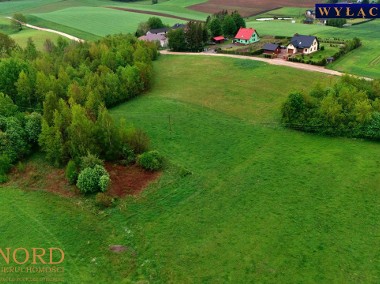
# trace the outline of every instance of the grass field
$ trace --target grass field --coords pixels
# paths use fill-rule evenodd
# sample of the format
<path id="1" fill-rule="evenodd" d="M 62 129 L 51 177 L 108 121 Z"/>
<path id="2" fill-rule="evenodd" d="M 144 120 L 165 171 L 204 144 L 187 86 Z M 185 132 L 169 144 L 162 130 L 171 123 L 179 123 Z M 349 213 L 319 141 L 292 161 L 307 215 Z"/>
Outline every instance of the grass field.
<path id="1" fill-rule="evenodd" d="M 24 27 L 23 30 L 15 32 L 15 30 L 11 27 L 10 22 L 10 20 L 3 17 L 0 17 L 0 32 L 3 33 L 7 34 L 16 41 L 16 43 L 20 45 L 21 47 L 25 47 L 27 42 L 28 38 L 32 38 L 38 49 L 42 49 L 44 43 L 48 38 L 54 41 L 59 37 L 57 34 L 40 31 L 35 30 L 27 28 Z"/>
<path id="2" fill-rule="evenodd" d="M 307 25 L 299 23 L 292 23 L 287 20 L 275 20 L 273 21 L 255 21 L 247 22 L 247 27 L 251 27 L 257 30 L 260 35 L 271 35 L 288 36 L 292 36 L 296 33 L 310 35 L 314 35 L 321 32 L 330 30 L 335 28 L 322 25 Z"/>
<path id="3" fill-rule="evenodd" d="M 335 62 L 331 67 L 336 70 L 374 78 L 380 78 L 380 20 L 375 20 L 373 21 L 343 29 L 333 29 L 326 31 L 320 31 L 317 35 L 324 37 L 336 37 L 346 39 L 352 39 L 353 37 L 357 37 L 361 39 L 363 43 L 363 46 L 357 49 Z"/>
<path id="4" fill-rule="evenodd" d="M 134 33 L 136 30 L 139 23 L 147 20 L 153 15 L 126 12 L 112 9 L 97 7 L 82 7 L 78 8 L 69 8 L 49 13 L 33 14 L 33 16 L 68 27 L 72 28 L 96 35 L 101 36 L 118 33 Z M 166 24 L 171 25 L 182 21 L 177 19 L 161 17 L 162 21 Z"/>
<path id="5" fill-rule="evenodd" d="M 306 8 L 294 7 L 283 7 L 281 8 L 272 10 L 250 18 L 247 20 L 249 21 L 253 20 L 257 18 L 284 17 L 290 17 L 298 19 L 302 18 L 303 20 Z"/>
<path id="6" fill-rule="evenodd" d="M 47 245 L 62 246 L 68 255 L 66 283 L 86 283 L 91 281 L 104 281 L 107 274 L 111 277 L 107 283 L 120 283 L 120 278 L 133 274 L 133 280 L 146 280 L 152 283 L 294 283 L 377 283 L 380 277 L 378 237 L 380 233 L 377 223 L 380 213 L 380 171 L 380 144 L 360 140 L 323 137 L 284 129 L 279 125 L 280 107 L 290 91 L 308 89 L 318 82 L 323 85 L 333 83 L 336 78 L 322 74 L 269 65 L 260 62 L 221 58 L 182 56 L 162 56 L 154 66 L 156 74 L 152 90 L 145 95 L 113 109 L 111 114 L 116 118 L 123 118 L 148 132 L 153 144 L 171 162 L 158 183 L 154 184 L 139 197 L 122 200 L 117 208 L 100 213 L 91 206 L 91 200 L 85 201 L 81 198 L 70 200 L 39 192 L 21 191 L 10 188 L 0 189 L 0 204 L 7 217 L 0 220 L 0 226 L 7 229 L 1 245 Z M 125 244 L 135 252 L 133 261 L 121 254 L 111 254 L 106 250 L 109 244 Z"/>
<path id="7" fill-rule="evenodd" d="M 134 9 L 146 11 L 163 13 L 167 14 L 196 20 L 205 21 L 208 14 L 200 12 L 193 10 L 187 9 L 188 6 L 204 2 L 207 0 L 187 0 L 183 1 L 179 0 L 172 0 L 168 1 L 164 1 L 154 5 L 151 4 L 151 1 L 141 1 L 129 3 L 113 2 L 108 5 L 113 6 Z"/>

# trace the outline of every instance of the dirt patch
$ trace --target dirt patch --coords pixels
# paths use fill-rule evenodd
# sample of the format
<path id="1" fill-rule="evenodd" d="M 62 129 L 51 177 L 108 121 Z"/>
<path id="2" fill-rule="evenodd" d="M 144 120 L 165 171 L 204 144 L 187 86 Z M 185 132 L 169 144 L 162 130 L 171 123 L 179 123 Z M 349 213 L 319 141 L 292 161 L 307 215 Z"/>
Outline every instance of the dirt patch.
<path id="1" fill-rule="evenodd" d="M 158 12 L 148 11 L 133 9 L 117 7 L 114 7 L 108 6 L 104 8 L 106 8 L 118 10 L 130 12 L 136 13 L 147 14 L 164 17 L 173 18 L 181 20 L 188 21 L 193 20 L 188 18 L 177 16 L 172 15 Z"/>
<path id="2" fill-rule="evenodd" d="M 11 180 L 6 184 L 11 185 L 15 185 L 18 187 L 28 190 L 42 190 L 54 193 L 63 196 L 67 197 L 71 197 L 79 195 L 79 192 L 76 187 L 69 184 L 65 177 L 64 170 L 62 169 L 58 169 L 48 166 L 42 168 L 36 164 L 30 163 L 25 166 L 25 169 L 21 170 L 21 171 L 16 168 L 12 169 L 12 170 L 9 176 Z"/>
<path id="3" fill-rule="evenodd" d="M 105 167 L 110 175 L 111 181 L 111 185 L 108 191 L 108 194 L 115 197 L 122 197 L 126 195 L 136 195 L 149 185 L 153 181 L 157 179 L 161 174 L 160 172 L 152 172 L 146 171 L 142 169 L 135 165 L 126 167 L 125 166 L 108 163 L 106 163 Z"/>
<path id="4" fill-rule="evenodd" d="M 266 11 L 275 9 L 283 7 L 301 7 L 310 8 L 315 6 L 315 0 L 280 0 L 282 1 L 274 0 L 236 0 L 232 1 L 228 0 L 209 0 L 208 2 L 200 4 L 194 5 L 187 8 L 211 14 L 218 12 L 222 10 L 227 10 L 230 12 L 237 10 L 243 17 L 247 17 L 260 14 Z"/>

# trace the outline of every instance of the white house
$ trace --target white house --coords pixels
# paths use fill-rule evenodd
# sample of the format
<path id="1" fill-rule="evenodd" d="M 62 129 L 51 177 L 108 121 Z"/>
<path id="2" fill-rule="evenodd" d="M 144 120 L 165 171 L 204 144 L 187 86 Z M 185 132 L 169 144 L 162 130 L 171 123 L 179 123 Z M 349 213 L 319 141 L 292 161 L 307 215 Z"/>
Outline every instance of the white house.
<path id="1" fill-rule="evenodd" d="M 318 40 L 315 36 L 295 35 L 291 40 L 290 44 L 287 47 L 287 53 L 290 54 L 301 53 L 306 54 L 310 54 L 317 51 L 318 49 L 319 44 Z"/>

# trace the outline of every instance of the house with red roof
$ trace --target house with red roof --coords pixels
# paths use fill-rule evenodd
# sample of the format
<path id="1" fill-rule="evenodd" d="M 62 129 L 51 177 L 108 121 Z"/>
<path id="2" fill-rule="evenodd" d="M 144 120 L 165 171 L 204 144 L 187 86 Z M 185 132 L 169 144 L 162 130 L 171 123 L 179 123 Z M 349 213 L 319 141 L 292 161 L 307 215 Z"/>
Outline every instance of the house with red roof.
<path id="1" fill-rule="evenodd" d="M 235 37 L 234 40 L 235 43 L 248 44 L 252 43 L 257 42 L 260 40 L 258 34 L 256 30 L 251 28 L 240 28 Z"/>

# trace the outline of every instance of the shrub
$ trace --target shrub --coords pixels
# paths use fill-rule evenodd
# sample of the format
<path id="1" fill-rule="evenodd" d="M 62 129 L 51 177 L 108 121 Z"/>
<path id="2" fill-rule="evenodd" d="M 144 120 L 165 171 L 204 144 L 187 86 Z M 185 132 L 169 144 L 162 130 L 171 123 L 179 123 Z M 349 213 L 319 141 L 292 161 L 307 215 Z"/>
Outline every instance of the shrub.
<path id="1" fill-rule="evenodd" d="M 0 154 L 0 175 L 6 174 L 10 169 L 11 167 L 11 159 L 6 155 L 2 154 L 1 156 Z"/>
<path id="2" fill-rule="evenodd" d="M 102 160 L 98 157 L 97 156 L 90 153 L 88 153 L 87 156 L 85 156 L 81 157 L 81 167 L 80 165 L 81 170 L 88 168 L 93 168 L 97 165 L 102 166 L 104 165 L 104 161 Z"/>
<path id="3" fill-rule="evenodd" d="M 0 184 L 3 183 L 7 182 L 8 180 L 8 179 L 7 175 L 3 174 L 0 174 Z"/>
<path id="4" fill-rule="evenodd" d="M 16 166 L 18 172 L 21 173 L 25 172 L 26 168 L 26 167 L 25 163 L 24 163 L 20 161 L 19 161 Z"/>
<path id="5" fill-rule="evenodd" d="M 65 171 L 65 175 L 68 180 L 70 184 L 74 184 L 77 182 L 78 176 L 78 168 L 76 164 L 73 160 L 70 160 L 68 163 Z"/>
<path id="6" fill-rule="evenodd" d="M 139 129 L 134 129 L 128 136 L 128 143 L 130 147 L 134 152 L 136 154 L 140 154 L 147 151 L 149 149 L 149 145 L 150 143 L 149 138 L 146 133 Z"/>
<path id="7" fill-rule="evenodd" d="M 102 175 L 99 180 L 99 186 L 101 191 L 104 192 L 107 190 L 110 183 L 110 179 L 109 175 Z"/>
<path id="8" fill-rule="evenodd" d="M 26 116 L 25 130 L 27 135 L 27 138 L 30 143 L 37 145 L 38 143 L 38 138 L 41 132 L 41 122 L 42 118 L 40 114 L 35 112 L 34 112 L 29 115 Z"/>
<path id="9" fill-rule="evenodd" d="M 77 187 L 79 188 L 81 192 L 85 193 L 89 193 L 96 192 L 100 190 L 106 190 L 110 181 L 109 175 L 108 173 L 103 166 L 97 165 L 92 168 L 88 167 L 81 171 L 78 177 L 77 183 Z"/>
<path id="10" fill-rule="evenodd" d="M 322 45 L 320 48 L 321 51 L 324 51 L 325 49 L 324 45 L 323 47 Z"/>
<path id="11" fill-rule="evenodd" d="M 125 145 L 122 147 L 121 154 L 122 160 L 121 158 L 122 164 L 127 165 L 132 163 L 136 161 L 136 156 L 134 152 L 129 146 L 130 145 Z"/>
<path id="12" fill-rule="evenodd" d="M 163 165 L 163 159 L 161 155 L 160 155 L 158 151 L 148 151 L 150 152 L 146 152 L 138 156 L 138 160 L 137 161 L 138 165 L 147 170 L 154 171 L 161 169 Z"/>
<path id="13" fill-rule="evenodd" d="M 95 202 L 98 206 L 103 207 L 110 207 L 114 205 L 114 199 L 110 196 L 102 192 L 96 194 Z"/>

